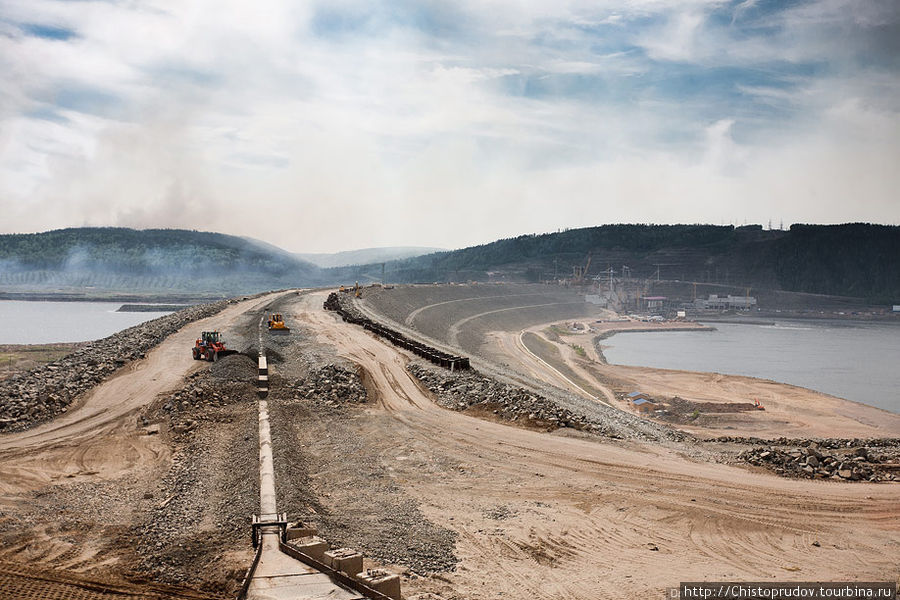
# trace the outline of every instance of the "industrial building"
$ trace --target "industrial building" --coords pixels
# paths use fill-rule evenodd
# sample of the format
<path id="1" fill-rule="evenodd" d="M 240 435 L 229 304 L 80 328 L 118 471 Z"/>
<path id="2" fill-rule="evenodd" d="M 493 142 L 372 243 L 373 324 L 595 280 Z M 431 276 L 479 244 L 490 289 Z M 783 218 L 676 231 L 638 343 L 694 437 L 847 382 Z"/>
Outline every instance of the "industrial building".
<path id="1" fill-rule="evenodd" d="M 726 310 L 730 309 L 739 310 L 749 310 L 757 304 L 757 298 L 750 296 L 735 296 L 731 295 L 725 296 L 719 296 L 714 294 L 710 294 L 707 299 L 698 298 L 693 301 L 693 308 L 700 310 Z"/>

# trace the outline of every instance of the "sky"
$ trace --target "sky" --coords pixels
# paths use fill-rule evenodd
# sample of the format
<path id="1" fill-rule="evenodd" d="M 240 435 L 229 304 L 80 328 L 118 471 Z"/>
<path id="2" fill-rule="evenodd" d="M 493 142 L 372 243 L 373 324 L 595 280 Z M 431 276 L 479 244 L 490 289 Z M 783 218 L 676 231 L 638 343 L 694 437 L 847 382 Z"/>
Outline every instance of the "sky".
<path id="1" fill-rule="evenodd" d="M 295 252 L 327 252 L 377 246 L 462 247 L 516 235 L 611 223 L 663 223 L 764 224 L 868 222 L 900 224 L 900 4 L 895 0 L 611 0 L 534 2 L 522 0 L 332 0 L 316 1 L 0 0 L 0 234 L 82 226 L 171 227 L 253 236 Z"/>

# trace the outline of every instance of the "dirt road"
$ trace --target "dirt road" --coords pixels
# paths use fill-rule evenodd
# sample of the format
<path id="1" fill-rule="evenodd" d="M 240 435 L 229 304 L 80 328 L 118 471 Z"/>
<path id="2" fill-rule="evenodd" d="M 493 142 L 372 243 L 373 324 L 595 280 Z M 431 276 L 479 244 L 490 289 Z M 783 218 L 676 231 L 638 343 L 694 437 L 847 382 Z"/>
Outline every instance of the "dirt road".
<path id="1" fill-rule="evenodd" d="M 159 490 L 158 482 L 169 472 L 174 454 L 170 436 L 150 434 L 138 425 L 138 416 L 161 395 L 182 387 L 185 377 L 209 364 L 192 361 L 189 349 L 201 329 L 228 330 L 249 312 L 272 300 L 272 295 L 236 303 L 214 316 L 192 323 L 170 336 L 141 360 L 134 362 L 97 387 L 57 419 L 27 431 L 0 435 L 0 559 L 29 566 L 46 565 L 74 574 L 90 573 L 92 577 L 131 589 L 130 584 L 123 583 L 122 574 L 136 564 L 135 549 L 129 542 L 117 547 L 115 540 L 128 539 L 135 524 L 150 523 L 157 509 L 174 506 L 173 497 L 154 497 Z M 28 586 L 27 576 L 17 583 L 11 574 L 0 585 L 0 594 L 13 593 L 19 584 Z M 222 424 L 218 435 L 227 440 L 229 424 Z M 139 596 L 143 588 L 136 586 L 132 591 Z M 241 570 L 247 562 L 240 557 Z"/>
<path id="2" fill-rule="evenodd" d="M 405 371 L 408 355 L 321 310 L 324 295 L 310 294 L 284 310 L 317 332 L 318 340 L 365 369 L 378 403 L 372 410 L 383 418 L 378 438 L 392 440 L 404 450 L 389 467 L 397 483 L 422 503 L 422 509 L 433 522 L 458 532 L 457 554 L 462 560 L 454 574 L 407 583 L 406 594 L 430 592 L 441 598 L 619 598 L 660 597 L 662 591 L 683 581 L 709 579 L 762 580 L 881 580 L 897 578 L 900 551 L 900 503 L 895 486 L 790 480 L 741 468 L 686 460 L 677 451 L 633 444 L 614 445 L 584 436 L 539 433 L 444 410 Z M 436 452 L 459 467 L 436 475 L 423 466 Z"/>
<path id="3" fill-rule="evenodd" d="M 151 403 L 159 394 L 179 387 L 184 377 L 205 364 L 191 359 L 190 349 L 199 331 L 210 329 L 227 329 L 238 317 L 271 301 L 274 294 L 238 303 L 211 317 L 190 324 L 169 337 L 147 354 L 145 359 L 132 362 L 111 378 L 88 393 L 80 403 L 69 407 L 67 413 L 47 423 L 23 432 L 0 436 L 0 494 L 7 495 L 38 487 L 62 478 L 75 479 L 81 476 L 97 476 L 111 478 L 163 458 L 167 450 L 157 437 L 138 435 L 138 429 L 133 418 L 139 409 Z"/>

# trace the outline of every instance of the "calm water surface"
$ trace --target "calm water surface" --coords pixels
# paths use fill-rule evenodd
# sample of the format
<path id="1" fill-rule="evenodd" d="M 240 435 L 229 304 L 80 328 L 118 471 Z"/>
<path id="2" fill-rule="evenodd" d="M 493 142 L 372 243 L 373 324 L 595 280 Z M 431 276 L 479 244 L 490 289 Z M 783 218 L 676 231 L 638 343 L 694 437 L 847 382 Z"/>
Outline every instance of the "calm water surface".
<path id="1" fill-rule="evenodd" d="M 718 330 L 711 332 L 646 332 L 617 334 L 604 341 L 604 353 L 609 363 L 754 376 L 800 386 L 900 413 L 900 326 L 893 324 L 785 321 L 772 325 L 710 323 Z"/>
<path id="2" fill-rule="evenodd" d="M 123 303 L 119 302 L 49 302 L 27 301 L 0 301 L 0 344 L 31 344 L 87 341 L 102 338 L 124 329 L 167 314 L 169 312 L 116 312 Z"/>

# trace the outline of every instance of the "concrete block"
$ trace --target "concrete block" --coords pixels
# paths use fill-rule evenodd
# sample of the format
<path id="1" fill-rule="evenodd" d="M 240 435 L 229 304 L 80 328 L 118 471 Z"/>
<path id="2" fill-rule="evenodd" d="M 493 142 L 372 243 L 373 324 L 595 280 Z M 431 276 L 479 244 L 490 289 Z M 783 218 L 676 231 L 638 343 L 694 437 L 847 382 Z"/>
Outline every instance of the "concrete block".
<path id="1" fill-rule="evenodd" d="M 317 535 L 317 529 L 315 526 L 298 522 L 288 527 L 286 531 L 286 537 L 287 541 L 310 537 Z"/>
<path id="2" fill-rule="evenodd" d="M 355 575 L 355 578 L 370 588 L 383 594 L 395 600 L 401 600 L 400 576 L 381 569 L 369 569 Z"/>
<path id="3" fill-rule="evenodd" d="M 332 568 L 343 572 L 351 576 L 354 576 L 363 570 L 363 555 L 360 553 L 350 548 L 338 548 L 324 553 L 324 563 Z"/>
<path id="4" fill-rule="evenodd" d="M 310 536 L 294 541 L 292 544 L 296 549 L 317 561 L 327 564 L 324 556 L 328 550 L 329 546 L 327 542 L 321 538 L 316 536 Z"/>

